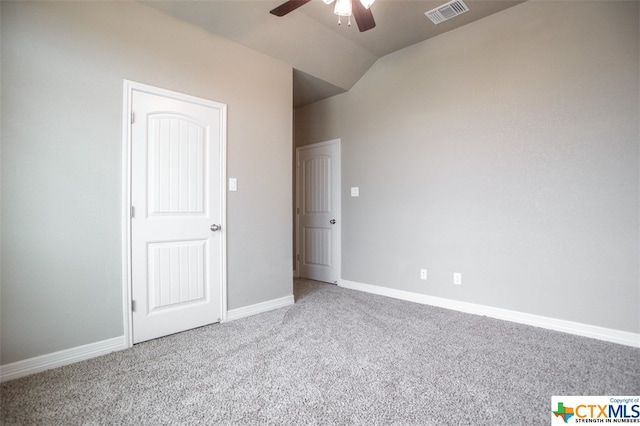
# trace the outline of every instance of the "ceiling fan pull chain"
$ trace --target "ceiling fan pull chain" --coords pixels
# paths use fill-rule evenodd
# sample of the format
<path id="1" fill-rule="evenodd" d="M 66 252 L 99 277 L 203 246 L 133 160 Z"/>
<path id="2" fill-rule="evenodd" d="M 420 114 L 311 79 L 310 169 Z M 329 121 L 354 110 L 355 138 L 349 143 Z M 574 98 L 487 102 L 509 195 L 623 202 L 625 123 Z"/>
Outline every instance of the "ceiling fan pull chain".
<path id="1" fill-rule="evenodd" d="M 351 16 L 348 16 L 348 25 L 350 28 L 351 24 Z M 341 25 L 341 17 L 342 16 L 338 15 L 338 24 Z"/>

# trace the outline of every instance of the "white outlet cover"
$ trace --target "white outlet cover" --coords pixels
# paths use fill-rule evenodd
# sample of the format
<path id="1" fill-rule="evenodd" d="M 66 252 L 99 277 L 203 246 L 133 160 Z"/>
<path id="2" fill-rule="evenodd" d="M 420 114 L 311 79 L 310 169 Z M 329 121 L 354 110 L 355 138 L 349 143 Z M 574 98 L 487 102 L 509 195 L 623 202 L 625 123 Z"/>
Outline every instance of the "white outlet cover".
<path id="1" fill-rule="evenodd" d="M 235 178 L 229 178 L 229 191 L 237 191 L 237 179 Z"/>
<path id="2" fill-rule="evenodd" d="M 351 197 L 359 197 L 359 187 L 351 187 Z"/>
<path id="3" fill-rule="evenodd" d="M 462 283 L 462 274 L 460 273 L 454 273 L 453 276 L 453 283 L 456 285 L 461 285 Z"/>

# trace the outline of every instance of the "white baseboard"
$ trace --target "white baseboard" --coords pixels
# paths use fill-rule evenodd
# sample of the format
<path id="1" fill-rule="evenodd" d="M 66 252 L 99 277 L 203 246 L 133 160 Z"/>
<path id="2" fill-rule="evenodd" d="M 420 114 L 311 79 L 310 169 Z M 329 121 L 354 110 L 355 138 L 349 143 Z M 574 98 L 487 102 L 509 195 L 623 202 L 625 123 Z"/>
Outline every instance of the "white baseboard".
<path id="1" fill-rule="evenodd" d="M 0 383 L 40 372 L 96 357 L 128 348 L 125 335 L 114 338 L 31 358 L 0 366 Z M 288 296 L 228 311 L 226 321 L 230 321 L 288 306 L 294 304 L 294 295 Z"/>
<path id="2" fill-rule="evenodd" d="M 345 280 L 341 280 L 339 286 L 347 288 L 417 303 L 429 305 L 474 314 L 481 315 L 503 320 L 539 327 L 625 345 L 635 347 L 640 347 L 640 334 L 611 329 L 564 320 L 541 316 L 454 300 L 405 291 Z"/>
<path id="3" fill-rule="evenodd" d="M 227 321 L 231 321 L 246 317 L 284 307 L 294 304 L 294 296 L 292 295 L 280 298 L 240 308 L 229 310 L 227 313 Z"/>
<path id="4" fill-rule="evenodd" d="M 0 366 L 0 382 L 4 382 L 47 370 L 85 360 L 128 348 L 124 335 L 114 338 L 55 352 Z"/>

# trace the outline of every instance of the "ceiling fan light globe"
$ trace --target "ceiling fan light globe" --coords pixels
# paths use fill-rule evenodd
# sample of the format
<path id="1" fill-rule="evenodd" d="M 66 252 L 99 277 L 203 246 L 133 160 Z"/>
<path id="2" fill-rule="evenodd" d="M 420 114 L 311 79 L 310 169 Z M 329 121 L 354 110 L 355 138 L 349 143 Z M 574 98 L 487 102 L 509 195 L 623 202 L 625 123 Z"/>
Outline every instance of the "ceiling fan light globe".
<path id="1" fill-rule="evenodd" d="M 338 15 L 339 16 L 351 16 L 352 14 L 352 7 L 351 0 L 336 0 L 336 2 L 334 10 L 334 14 Z"/>
<path id="2" fill-rule="evenodd" d="M 369 9 L 371 6 L 375 1 L 376 0 L 360 0 L 360 3 L 367 9 Z"/>

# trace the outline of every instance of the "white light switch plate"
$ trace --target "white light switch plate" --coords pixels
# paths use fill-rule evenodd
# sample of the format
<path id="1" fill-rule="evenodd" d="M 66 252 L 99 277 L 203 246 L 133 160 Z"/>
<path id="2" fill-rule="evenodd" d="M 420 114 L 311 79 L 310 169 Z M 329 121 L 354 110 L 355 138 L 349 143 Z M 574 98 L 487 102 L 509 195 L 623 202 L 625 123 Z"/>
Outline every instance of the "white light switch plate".
<path id="1" fill-rule="evenodd" d="M 359 187 L 351 187 L 351 197 L 359 197 Z"/>
<path id="2" fill-rule="evenodd" d="M 237 191 L 237 179 L 235 178 L 229 178 L 229 191 Z"/>

